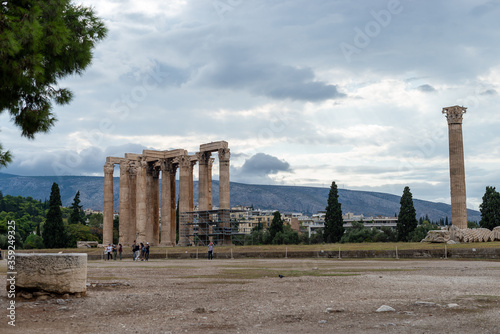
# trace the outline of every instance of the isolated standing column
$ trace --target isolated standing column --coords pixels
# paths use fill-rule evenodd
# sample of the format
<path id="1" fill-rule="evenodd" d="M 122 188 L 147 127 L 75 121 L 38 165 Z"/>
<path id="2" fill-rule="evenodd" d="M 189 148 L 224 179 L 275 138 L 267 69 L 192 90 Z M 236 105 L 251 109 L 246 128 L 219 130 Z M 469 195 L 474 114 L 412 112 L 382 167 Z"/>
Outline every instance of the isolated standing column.
<path id="1" fill-rule="evenodd" d="M 450 183 L 452 218 L 452 224 L 461 229 L 467 228 L 466 194 L 464 159 L 462 128 L 462 120 L 467 108 L 458 106 L 453 106 L 451 107 L 443 108 L 442 113 L 446 114 L 449 132 L 449 151 Z"/>

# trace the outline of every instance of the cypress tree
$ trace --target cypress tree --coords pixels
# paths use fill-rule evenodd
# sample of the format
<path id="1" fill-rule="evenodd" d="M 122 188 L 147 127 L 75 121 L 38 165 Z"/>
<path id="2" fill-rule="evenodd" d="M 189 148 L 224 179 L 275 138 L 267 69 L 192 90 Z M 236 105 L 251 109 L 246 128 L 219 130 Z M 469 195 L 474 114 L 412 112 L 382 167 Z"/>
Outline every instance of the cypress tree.
<path id="1" fill-rule="evenodd" d="M 66 247 L 66 243 L 67 239 L 64 225 L 62 217 L 61 207 L 62 205 L 60 196 L 60 192 L 58 184 L 54 182 L 52 186 L 51 191 L 49 203 L 49 209 L 46 218 L 46 220 L 43 231 L 43 235 L 44 243 L 46 248 L 61 248 Z"/>
<path id="2" fill-rule="evenodd" d="M 71 206 L 72 211 L 70 216 L 69 219 L 68 223 L 71 224 L 83 223 L 82 208 L 80 204 L 80 198 L 79 200 L 80 195 L 79 191 L 78 191 L 75 196 L 73 202 Z"/>
<path id="3" fill-rule="evenodd" d="M 416 211 L 413 205 L 412 195 L 408 186 L 406 186 L 400 201 L 400 211 L 398 217 L 397 227 L 397 231 L 398 241 L 409 241 L 409 235 L 417 226 Z"/>
<path id="4" fill-rule="evenodd" d="M 343 220 L 342 215 L 341 204 L 338 200 L 338 190 L 335 182 L 332 182 L 328 198 L 325 217 L 324 238 L 325 242 L 330 243 L 334 243 L 339 242 L 342 237 L 344 233 Z"/>
<path id="5" fill-rule="evenodd" d="M 282 232 L 283 232 L 283 220 L 281 219 L 281 215 L 279 211 L 275 211 L 273 214 L 273 219 L 269 228 L 270 238 L 271 243 L 277 233 Z"/>
<path id="6" fill-rule="evenodd" d="M 491 230 L 495 227 L 500 225 L 500 193 L 495 190 L 495 187 L 487 186 L 484 196 L 482 198 L 483 201 L 480 205 L 481 219 L 479 223 L 482 228 L 487 228 Z"/>

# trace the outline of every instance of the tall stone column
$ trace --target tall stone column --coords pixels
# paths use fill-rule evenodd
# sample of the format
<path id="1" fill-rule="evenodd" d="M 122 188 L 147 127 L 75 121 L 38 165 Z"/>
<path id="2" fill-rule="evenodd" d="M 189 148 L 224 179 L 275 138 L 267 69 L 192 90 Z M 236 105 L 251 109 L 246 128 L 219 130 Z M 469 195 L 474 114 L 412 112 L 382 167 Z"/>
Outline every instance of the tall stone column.
<path id="1" fill-rule="evenodd" d="M 129 214 L 128 241 L 127 245 L 131 245 L 137 237 L 136 232 L 136 192 L 137 170 L 137 162 L 130 162 L 129 167 Z"/>
<path id="2" fill-rule="evenodd" d="M 209 170 L 210 152 L 198 152 L 199 170 L 199 175 L 198 188 L 199 186 L 198 205 L 199 216 L 198 225 L 198 236 L 203 244 L 207 245 L 209 240 L 208 238 L 209 230 L 208 232 L 209 222 L 209 215 L 207 211 L 209 210 L 209 186 L 208 182 L 209 178 Z"/>
<path id="3" fill-rule="evenodd" d="M 213 164 L 215 160 L 214 158 L 210 158 L 208 161 L 207 169 L 208 181 L 207 179 L 208 187 L 208 196 L 207 194 L 208 200 L 208 210 L 212 210 L 213 208 L 213 203 L 212 182 L 212 170 Z M 210 218 L 208 231 L 209 235 L 209 241 L 214 241 L 212 236 L 213 234 L 213 225 L 211 220 Z"/>
<path id="4" fill-rule="evenodd" d="M 208 210 L 212 210 L 213 208 L 213 202 L 212 183 L 212 169 L 215 158 L 210 158 L 208 164 L 207 169 L 208 169 L 207 173 L 208 177 L 207 184 L 208 182 Z"/>
<path id="5" fill-rule="evenodd" d="M 171 159 L 164 159 L 160 161 L 161 173 L 162 173 L 161 180 L 161 245 L 171 247 L 175 245 L 175 220 L 174 223 L 174 243 L 172 243 L 172 237 L 171 235 L 172 231 L 171 226 L 172 216 L 171 218 L 172 210 L 171 196 L 172 188 L 171 178 L 172 168 L 172 163 Z"/>
<path id="6" fill-rule="evenodd" d="M 147 196 L 146 201 L 147 205 L 146 212 L 146 241 L 152 243 L 153 239 L 154 213 L 154 196 L 153 175 L 154 169 L 152 165 L 148 164 L 146 171 L 146 192 Z"/>
<path id="7" fill-rule="evenodd" d="M 113 196 L 113 180 L 114 164 L 106 162 L 104 166 L 104 192 L 103 215 L 103 244 L 113 243 Z"/>
<path id="8" fill-rule="evenodd" d="M 148 164 L 143 158 L 139 161 L 139 165 L 137 169 L 136 194 L 136 226 L 137 242 L 146 242 L 146 235 L 147 213 L 147 191 L 146 193 L 147 174 L 146 176 Z"/>
<path id="9" fill-rule="evenodd" d="M 467 108 L 458 106 L 453 106 L 451 107 L 443 108 L 442 113 L 446 114 L 449 132 L 449 154 L 450 176 L 451 205 L 452 209 L 452 224 L 461 229 L 467 228 L 466 194 L 464 159 L 462 125 L 463 114 L 465 113 Z"/>
<path id="10" fill-rule="evenodd" d="M 171 242 L 174 247 L 177 243 L 176 239 L 177 229 L 177 215 L 176 211 L 177 207 L 176 184 L 176 172 L 179 164 L 172 163 L 172 167 L 170 175 L 170 187 L 171 191 L 170 202 L 171 213 L 170 215 L 171 219 L 170 226 L 170 231 Z"/>
<path id="11" fill-rule="evenodd" d="M 219 160 L 219 209 L 230 209 L 230 179 L 229 174 L 230 168 L 230 150 L 226 148 L 218 150 Z"/>
<path id="12" fill-rule="evenodd" d="M 130 243 L 129 237 L 130 217 L 130 209 L 129 186 L 129 161 L 124 159 L 119 163 L 120 169 L 120 176 L 119 199 L 119 241 L 122 245 L 126 245 Z"/>
<path id="13" fill-rule="evenodd" d="M 188 237 L 189 231 L 188 218 L 186 212 L 190 211 L 189 207 L 190 201 L 190 195 L 192 191 L 189 190 L 190 183 L 189 179 L 192 174 L 191 163 L 189 157 L 186 155 L 178 157 L 179 165 L 179 213 L 180 217 L 179 232 L 179 246 L 187 246 L 189 242 Z"/>
<path id="14" fill-rule="evenodd" d="M 198 201 L 199 205 L 198 206 L 198 210 L 201 211 L 209 210 L 209 186 L 208 181 L 209 177 L 208 172 L 209 174 L 209 163 L 211 152 L 198 152 L 199 170 L 199 178 L 198 185 L 199 189 Z"/>
<path id="15" fill-rule="evenodd" d="M 190 162 L 189 177 L 188 176 L 189 184 L 189 205 L 188 209 L 189 213 L 194 211 L 194 192 L 193 169 L 197 162 L 197 160 L 191 160 Z M 189 216 L 189 235 L 190 235 L 189 239 L 189 243 L 194 246 L 194 225 L 192 224 L 194 221 L 194 215 L 191 213 L 187 216 Z"/>
<path id="16" fill-rule="evenodd" d="M 230 223 L 230 180 L 229 176 L 230 156 L 230 150 L 227 148 L 223 148 L 218 150 L 219 160 L 219 208 L 220 216 L 219 218 L 223 221 L 224 235 L 223 241 L 226 246 L 232 244 L 231 238 L 231 234 L 228 232 L 231 228 Z"/>
<path id="17" fill-rule="evenodd" d="M 156 246 L 159 245 L 159 167 L 155 166 L 155 168 L 153 171 L 153 233 L 152 244 Z"/>

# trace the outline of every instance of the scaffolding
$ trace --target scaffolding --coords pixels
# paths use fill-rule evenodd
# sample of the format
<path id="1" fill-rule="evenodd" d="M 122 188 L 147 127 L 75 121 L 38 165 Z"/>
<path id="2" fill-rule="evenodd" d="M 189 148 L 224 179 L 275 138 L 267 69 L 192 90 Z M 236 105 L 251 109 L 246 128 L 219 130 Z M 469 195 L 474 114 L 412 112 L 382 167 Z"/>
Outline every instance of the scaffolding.
<path id="1" fill-rule="evenodd" d="M 231 213 L 236 212 L 242 212 L 242 210 L 217 209 L 212 210 L 185 212 L 179 214 L 179 244 L 183 243 L 189 246 L 207 246 L 211 241 L 215 245 L 224 246 L 228 246 L 233 244 L 232 240 L 234 236 L 245 234 L 239 230 L 239 223 L 236 219 L 231 219 Z"/>

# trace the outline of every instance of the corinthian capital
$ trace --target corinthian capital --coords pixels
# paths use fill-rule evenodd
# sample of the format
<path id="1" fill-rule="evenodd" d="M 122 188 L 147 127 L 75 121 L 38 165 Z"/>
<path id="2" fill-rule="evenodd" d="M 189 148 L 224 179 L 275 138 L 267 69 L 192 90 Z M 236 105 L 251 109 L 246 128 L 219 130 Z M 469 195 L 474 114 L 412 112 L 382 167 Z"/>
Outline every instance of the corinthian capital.
<path id="1" fill-rule="evenodd" d="M 443 108 L 442 113 L 445 114 L 448 122 L 448 124 L 462 124 L 463 114 L 466 113 L 466 107 L 457 106 L 453 106 L 451 107 Z"/>
<path id="2" fill-rule="evenodd" d="M 106 162 L 104 165 L 104 173 L 107 174 L 113 174 L 114 170 L 114 164 L 109 162 Z"/>
<path id="3" fill-rule="evenodd" d="M 219 161 L 229 161 L 230 159 L 230 149 L 228 148 L 222 148 L 218 150 L 219 157 Z"/>

